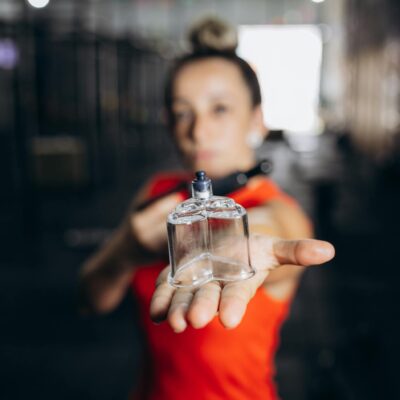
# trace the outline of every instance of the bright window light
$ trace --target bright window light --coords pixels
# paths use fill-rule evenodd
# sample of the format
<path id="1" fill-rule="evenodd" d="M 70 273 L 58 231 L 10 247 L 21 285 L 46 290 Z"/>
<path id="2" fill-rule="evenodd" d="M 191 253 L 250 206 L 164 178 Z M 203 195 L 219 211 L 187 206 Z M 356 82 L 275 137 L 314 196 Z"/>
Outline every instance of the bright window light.
<path id="1" fill-rule="evenodd" d="M 255 69 L 259 79 L 263 98 L 263 110 L 266 125 L 271 129 L 283 130 L 292 133 L 313 134 L 319 131 L 319 120 L 318 116 L 322 49 L 322 42 L 320 30 L 315 25 L 304 25 L 256 26 L 239 26 L 239 39 L 238 54 L 249 62 Z"/>
<path id="2" fill-rule="evenodd" d="M 28 2 L 32 7 L 37 8 L 42 8 L 46 7 L 49 3 L 50 0 L 28 0 Z"/>

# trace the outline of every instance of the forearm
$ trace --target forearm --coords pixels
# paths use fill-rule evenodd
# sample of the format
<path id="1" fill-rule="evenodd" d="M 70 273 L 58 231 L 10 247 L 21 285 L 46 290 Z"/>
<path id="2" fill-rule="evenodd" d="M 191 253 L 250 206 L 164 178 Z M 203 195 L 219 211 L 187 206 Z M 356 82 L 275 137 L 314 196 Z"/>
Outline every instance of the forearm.
<path id="1" fill-rule="evenodd" d="M 130 234 L 128 227 L 121 225 L 114 233 L 107 243 L 85 263 L 81 271 L 79 285 L 80 299 L 80 307 L 82 311 L 107 312 L 116 307 L 124 295 L 130 283 L 135 267 L 141 263 L 147 255 L 136 242 Z"/>

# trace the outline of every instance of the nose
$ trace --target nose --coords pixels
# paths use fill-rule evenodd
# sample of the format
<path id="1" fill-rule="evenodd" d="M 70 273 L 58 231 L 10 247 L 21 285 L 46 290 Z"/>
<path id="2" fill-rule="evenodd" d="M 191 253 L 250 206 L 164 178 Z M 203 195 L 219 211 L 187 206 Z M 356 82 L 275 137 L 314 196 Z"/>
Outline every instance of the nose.
<path id="1" fill-rule="evenodd" d="M 209 122 L 205 116 L 197 115 L 193 120 L 191 127 L 191 130 L 190 135 L 192 139 L 195 143 L 200 144 L 208 140 L 209 132 L 210 134 L 210 129 Z"/>

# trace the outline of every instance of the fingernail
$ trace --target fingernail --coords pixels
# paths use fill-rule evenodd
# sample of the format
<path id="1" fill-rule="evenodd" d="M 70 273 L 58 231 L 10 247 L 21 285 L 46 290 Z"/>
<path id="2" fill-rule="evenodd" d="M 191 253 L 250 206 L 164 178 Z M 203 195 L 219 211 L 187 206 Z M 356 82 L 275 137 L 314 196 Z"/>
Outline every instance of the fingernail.
<path id="1" fill-rule="evenodd" d="M 334 248 L 330 246 L 319 246 L 315 248 L 315 252 L 318 254 L 328 257 L 333 257 L 334 255 Z"/>
<path id="2" fill-rule="evenodd" d="M 176 328 L 172 328 L 174 332 L 174 333 L 178 334 L 181 333 L 186 329 L 187 325 L 186 325 L 184 326 L 183 326 L 177 329 Z"/>
<path id="3" fill-rule="evenodd" d="M 233 314 L 228 316 L 229 317 L 225 316 L 224 320 L 224 325 L 226 328 L 227 329 L 232 329 L 236 328 L 239 324 L 242 318 L 242 315 L 238 315 L 237 313 Z"/>

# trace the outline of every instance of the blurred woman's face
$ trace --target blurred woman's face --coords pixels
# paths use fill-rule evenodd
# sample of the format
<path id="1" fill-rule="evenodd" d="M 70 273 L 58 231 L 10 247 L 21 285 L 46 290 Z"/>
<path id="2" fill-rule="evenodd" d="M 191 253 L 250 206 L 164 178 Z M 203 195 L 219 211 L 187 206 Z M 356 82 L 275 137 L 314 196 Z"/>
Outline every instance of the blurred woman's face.
<path id="1" fill-rule="evenodd" d="M 177 144 L 186 164 L 192 171 L 203 170 L 211 177 L 216 178 L 224 176 L 237 170 L 245 170 L 250 168 L 254 162 L 254 153 L 247 143 L 249 133 L 262 130 L 262 117 L 260 107 L 254 108 L 251 103 L 251 95 L 238 67 L 232 63 L 221 58 L 209 58 L 188 63 L 179 71 L 174 81 L 172 111 L 174 122 L 173 129 Z"/>

